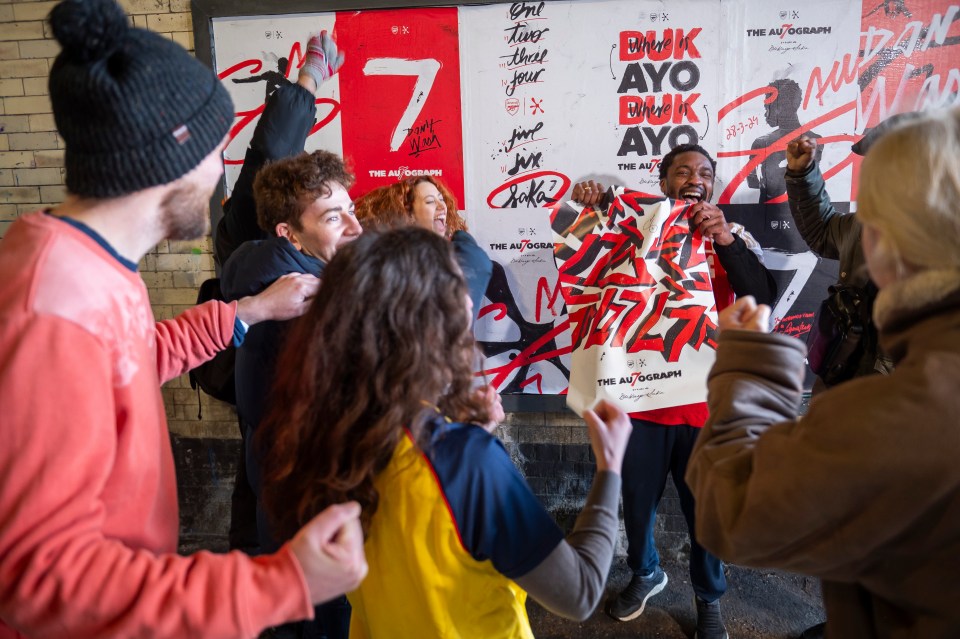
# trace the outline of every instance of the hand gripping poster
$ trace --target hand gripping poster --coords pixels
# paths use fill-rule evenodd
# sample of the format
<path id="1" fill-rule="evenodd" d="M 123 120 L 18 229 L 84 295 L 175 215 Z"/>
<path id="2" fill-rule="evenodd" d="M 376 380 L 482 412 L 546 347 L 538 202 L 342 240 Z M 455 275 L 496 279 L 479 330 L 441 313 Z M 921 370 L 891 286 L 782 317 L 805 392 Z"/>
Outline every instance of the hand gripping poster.
<path id="1" fill-rule="evenodd" d="M 716 88 L 719 82 L 719 3 L 685 2 L 635 2 L 628 0 L 580 0 L 572 2 L 518 2 L 460 8 L 461 61 L 470 71 L 462 75 L 464 119 L 472 124 L 464 127 L 466 215 L 472 231 L 494 261 L 494 276 L 475 331 L 486 358 L 482 367 L 489 380 L 507 393 L 566 394 L 570 367 L 570 322 L 559 291 L 550 224 L 551 207 L 568 195 L 573 184 L 586 178 L 659 195 L 659 159 L 674 145 L 684 143 L 715 144 Z"/>
<path id="2" fill-rule="evenodd" d="M 705 401 L 707 375 L 715 359 L 717 328 L 716 309 L 706 242 L 698 231 L 691 233 L 688 213 L 692 204 L 682 201 L 653 198 L 619 188 L 609 207 L 582 207 L 570 201 L 555 208 L 552 221 L 560 286 L 569 314 L 573 349 L 568 404 L 578 414 L 605 398 L 628 412 L 639 412 Z"/>

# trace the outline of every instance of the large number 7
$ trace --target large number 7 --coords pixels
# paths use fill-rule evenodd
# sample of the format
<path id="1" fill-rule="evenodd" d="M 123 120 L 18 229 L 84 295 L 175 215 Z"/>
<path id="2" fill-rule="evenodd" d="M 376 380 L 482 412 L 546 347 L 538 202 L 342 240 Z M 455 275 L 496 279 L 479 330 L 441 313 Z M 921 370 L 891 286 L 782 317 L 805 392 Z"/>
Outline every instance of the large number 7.
<path id="1" fill-rule="evenodd" d="M 378 58 L 368 60 L 363 69 L 364 75 L 403 75 L 418 76 L 410 100 L 399 121 L 391 137 L 390 151 L 398 150 L 406 136 L 412 128 L 426 101 L 441 66 L 437 59 L 428 59 L 412 60 L 397 58 Z"/>

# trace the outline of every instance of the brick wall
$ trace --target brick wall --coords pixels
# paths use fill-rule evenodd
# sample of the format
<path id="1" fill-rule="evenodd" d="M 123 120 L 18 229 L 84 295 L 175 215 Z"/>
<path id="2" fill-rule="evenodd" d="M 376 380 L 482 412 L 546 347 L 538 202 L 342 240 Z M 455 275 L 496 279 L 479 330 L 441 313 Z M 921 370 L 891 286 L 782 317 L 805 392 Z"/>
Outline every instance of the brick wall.
<path id="1" fill-rule="evenodd" d="M 44 20 L 55 1 L 0 0 L 0 238 L 19 214 L 58 204 L 64 199 L 63 140 L 57 135 L 47 91 L 47 73 L 59 49 Z M 231 407 L 192 390 L 185 375 L 164 385 L 163 394 L 174 443 L 180 481 L 185 535 L 201 547 L 222 545 L 226 529 L 225 515 L 229 512 L 229 489 L 240 449 L 235 416 Z M 593 472 L 586 431 L 579 419 L 568 413 L 511 414 L 500 433 L 539 497 L 564 525 L 570 525 L 582 504 Z M 215 272 L 210 237 L 190 242 L 164 242 L 144 257 L 139 268 L 150 294 L 157 319 L 172 317 L 195 302 L 197 287 Z M 189 0 L 119 0 L 135 26 L 155 30 L 193 51 L 193 31 Z M 682 545 L 686 531 L 671 491 L 660 508 L 669 515 L 657 524 Z"/>
<path id="2" fill-rule="evenodd" d="M 55 1 L 0 0 L 0 238 L 19 214 L 58 204 L 64 199 L 63 141 L 57 134 L 47 90 L 47 75 L 59 48 L 45 20 Z M 198 284 L 213 274 L 212 246 L 209 237 L 195 242 L 164 242 L 141 261 L 140 271 L 148 287 L 156 316 L 160 319 L 172 317 L 195 301 Z M 219 438 L 236 436 L 235 418 L 230 407 L 205 397 L 200 401 L 184 376 L 165 385 L 163 393 L 172 432 L 182 435 Z M 189 0 L 119 0 L 135 26 L 154 30 L 193 51 L 193 31 Z M 202 407 L 203 421 L 196 419 Z"/>

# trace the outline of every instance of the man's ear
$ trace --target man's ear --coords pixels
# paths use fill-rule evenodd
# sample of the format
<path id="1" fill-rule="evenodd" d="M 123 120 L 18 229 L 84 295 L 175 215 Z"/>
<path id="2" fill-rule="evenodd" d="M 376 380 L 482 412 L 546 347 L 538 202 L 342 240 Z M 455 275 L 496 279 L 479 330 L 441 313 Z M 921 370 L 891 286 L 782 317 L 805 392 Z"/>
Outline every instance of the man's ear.
<path id="1" fill-rule="evenodd" d="M 659 184 L 662 194 L 667 195 L 666 181 L 667 181 L 665 178 L 660 180 Z"/>
<path id="2" fill-rule="evenodd" d="M 301 250 L 302 247 L 296 234 L 289 224 L 285 222 L 281 222 L 276 225 L 275 232 L 278 237 L 283 237 L 289 240 L 297 250 Z"/>

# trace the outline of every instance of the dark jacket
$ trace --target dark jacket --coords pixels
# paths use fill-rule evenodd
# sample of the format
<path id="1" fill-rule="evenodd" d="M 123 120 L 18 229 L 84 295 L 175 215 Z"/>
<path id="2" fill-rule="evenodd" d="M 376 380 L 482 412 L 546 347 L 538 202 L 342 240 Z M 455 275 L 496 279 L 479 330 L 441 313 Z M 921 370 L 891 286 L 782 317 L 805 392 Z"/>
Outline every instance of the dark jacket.
<path id="1" fill-rule="evenodd" d="M 816 161 L 806 170 L 798 173 L 787 169 L 785 176 L 789 206 L 798 231 L 813 252 L 823 258 L 839 260 L 839 276 L 837 285 L 852 287 L 869 292 L 870 302 L 875 291 L 867 271 L 861 243 L 861 226 L 854 214 L 842 214 L 835 209 L 827 192 L 825 182 Z M 880 369 L 887 369 L 889 365 L 879 354 L 877 331 L 872 321 L 868 321 L 863 338 L 864 346 L 852 376 L 856 377 L 877 372 L 880 358 Z M 869 319 L 869 312 L 864 315 Z"/>
<path id="2" fill-rule="evenodd" d="M 748 247 L 744 239 L 738 234 L 734 233 L 734 242 L 729 245 L 724 246 L 714 243 L 714 249 L 721 264 L 726 272 L 731 287 L 737 298 L 751 294 L 758 303 L 773 306 L 776 301 L 778 291 L 775 279 L 756 253 Z"/>
<path id="3" fill-rule="evenodd" d="M 470 234 L 465 231 L 456 231 L 451 238 L 456 259 L 464 275 L 473 305 L 473 315 L 475 320 L 480 309 L 482 299 L 492 275 L 493 266 L 489 257 Z"/>
<path id="4" fill-rule="evenodd" d="M 305 273 L 320 277 L 325 265 L 323 261 L 298 251 L 286 238 L 276 237 L 271 239 L 246 242 L 235 250 L 224 266 L 221 278 L 221 288 L 227 302 L 261 292 L 280 277 L 288 273 Z M 236 377 L 237 412 L 244 425 L 255 428 L 264 415 L 276 360 L 289 322 L 266 321 L 251 326 L 242 345 L 237 352 L 235 373 Z"/>
<path id="5" fill-rule="evenodd" d="M 710 419 L 699 437 L 685 475 L 696 500 L 696 535 L 701 544 L 723 559 L 749 566 L 776 568 L 822 577 L 828 637 L 952 639 L 960 635 L 960 470 L 956 460 L 960 441 L 960 396 L 955 387 L 960 375 L 960 270 L 925 271 L 884 288 L 877 296 L 875 314 L 883 346 L 897 364 L 890 376 L 875 375 L 849 381 L 815 396 L 805 417 L 797 418 L 803 390 L 805 348 L 801 342 L 783 335 L 730 330 L 721 333 L 717 359 L 708 379 Z"/>
<path id="6" fill-rule="evenodd" d="M 253 190 L 253 182 L 258 171 L 267 162 L 296 155 L 304 150 L 305 142 L 315 118 L 315 98 L 309 91 L 297 84 L 288 82 L 280 86 L 266 101 L 264 111 L 255 129 L 240 172 L 230 197 L 224 205 L 224 214 L 217 226 L 215 237 L 215 259 L 222 267 L 236 249 L 246 241 L 266 239 L 272 236 L 258 226 Z"/>

